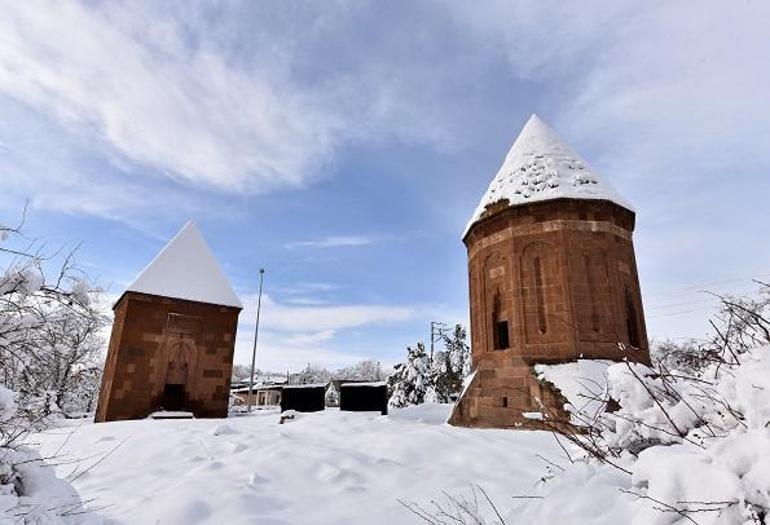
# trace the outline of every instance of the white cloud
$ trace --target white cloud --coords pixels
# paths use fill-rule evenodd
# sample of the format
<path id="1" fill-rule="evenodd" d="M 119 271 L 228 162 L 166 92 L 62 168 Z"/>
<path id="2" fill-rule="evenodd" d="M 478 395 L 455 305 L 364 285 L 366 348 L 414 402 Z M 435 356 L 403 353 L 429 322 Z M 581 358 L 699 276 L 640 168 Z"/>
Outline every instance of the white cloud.
<path id="1" fill-rule="evenodd" d="M 269 295 L 263 294 L 260 326 L 266 328 L 296 334 L 302 334 L 334 331 L 375 324 L 385 324 L 409 321 L 415 317 L 417 310 L 411 306 L 354 305 L 297 306 L 283 304 L 273 300 Z M 241 325 L 253 326 L 255 319 L 257 299 L 255 295 L 240 295 L 245 307 L 241 314 Z"/>
<path id="2" fill-rule="evenodd" d="M 283 246 L 290 249 L 306 247 L 311 248 L 326 248 L 353 247 L 369 245 L 375 244 L 392 238 L 391 236 L 379 235 L 354 235 L 346 236 L 342 235 L 340 236 L 328 236 L 317 239 L 287 243 Z"/>
<path id="3" fill-rule="evenodd" d="M 551 102 L 544 108 L 560 131 L 604 153 L 599 163 L 616 170 L 621 178 L 632 170 L 632 178 L 644 175 L 649 188 L 649 178 L 691 176 L 693 172 L 661 173 L 673 163 L 695 169 L 724 166 L 767 147 L 770 137 L 770 105 L 766 102 L 765 88 L 770 82 L 770 64 L 763 55 L 770 44 L 770 4 L 759 2 L 724 3 L 716 1 L 648 2 L 598 2 L 591 0 L 573 4 L 551 1 L 508 2 L 492 1 L 477 5 L 458 3 L 450 5 L 458 25 L 465 25 L 478 44 L 505 54 L 513 76 L 534 79 L 545 87 L 543 101 Z"/>
<path id="4" fill-rule="evenodd" d="M 417 315 L 417 309 L 410 307 L 371 305 L 343 305 L 299 306 L 275 302 L 269 295 L 263 295 L 258 352 L 258 367 L 271 370 L 297 370 L 310 363 L 336 368 L 349 365 L 371 356 L 361 355 L 354 352 L 342 352 L 335 349 L 337 337 L 351 330 L 368 326 L 393 325 L 410 321 Z M 248 363 L 252 350 L 257 297 L 253 295 L 242 296 L 245 307 L 241 314 L 239 325 L 239 335 L 236 345 L 235 362 Z"/>
<path id="5" fill-rule="evenodd" d="M 137 222 L 170 212 L 164 204 L 173 200 L 175 209 L 212 211 L 222 207 L 200 204 L 212 194 L 227 195 L 303 187 L 325 174 L 342 144 L 373 140 L 442 143 L 451 142 L 442 123 L 446 118 L 431 94 L 442 82 L 416 64 L 406 64 L 390 55 L 392 35 L 386 31 L 377 47 L 366 46 L 371 56 L 364 55 L 345 38 L 370 40 L 358 17 L 378 15 L 375 9 L 358 9 L 345 2 L 324 4 L 324 8 L 296 6 L 288 17 L 284 6 L 238 4 L 194 5 L 184 2 L 113 4 L 32 0 L 5 6 L 0 25 L 0 118 L 15 118 L 5 131 L 13 138 L 7 146 L 21 151 L 24 162 L 7 163 L 0 190 L 32 197 L 34 206 Z M 19 101 L 28 111 L 9 110 L 7 101 Z M 43 135 L 28 127 L 34 119 L 42 120 Z M 19 130 L 29 128 L 29 141 L 19 139 Z"/>
<path id="6" fill-rule="evenodd" d="M 543 79 L 572 73 L 571 65 L 579 60 L 585 67 L 584 59 L 586 54 L 594 53 L 596 45 L 601 42 L 603 35 L 626 16 L 633 16 L 627 2 L 619 1 L 611 3 L 593 0 L 571 3 L 554 0 L 527 0 L 512 2 L 505 0 L 488 0 L 481 2 L 455 2 L 444 4 L 458 26 L 465 28 L 465 34 L 474 40 L 479 49 L 486 54 L 502 54 L 510 64 L 516 77 L 531 79 Z"/>
<path id="7" fill-rule="evenodd" d="M 296 346 L 316 345 L 323 342 L 331 340 L 335 335 L 335 330 L 324 330 L 316 333 L 298 334 L 288 336 L 283 340 L 287 345 Z"/>
<path id="8" fill-rule="evenodd" d="M 289 297 L 284 300 L 285 303 L 293 305 L 308 306 L 320 306 L 329 304 L 329 301 L 322 299 L 315 298 L 311 297 Z"/>
<path id="9" fill-rule="evenodd" d="M 395 334 L 400 334 L 404 327 L 416 322 L 424 325 L 427 338 L 429 320 L 443 320 L 449 324 L 461 322 L 467 325 L 467 313 L 443 305 L 431 306 L 396 306 L 357 304 L 341 305 L 301 306 L 276 301 L 268 295 L 263 295 L 257 363 L 260 368 L 274 370 L 297 370 L 310 363 L 336 368 L 353 364 L 361 360 L 395 352 L 400 356 L 399 351 L 420 338 L 420 333 L 393 336 L 408 342 L 403 345 L 399 343 L 383 348 L 366 338 L 360 339 L 360 331 L 374 327 L 386 327 Z M 235 362 L 244 363 L 249 362 L 253 341 L 257 297 L 253 294 L 240 294 L 245 307 L 240 316 Z M 393 337 L 384 336 L 384 340 L 392 341 Z M 351 341 L 357 341 L 351 348 Z"/>
<path id="10" fill-rule="evenodd" d="M 320 365 L 333 369 L 353 364 L 370 356 L 340 352 L 327 347 L 316 342 L 293 342 L 289 345 L 282 336 L 276 337 L 266 333 L 264 337 L 260 335 L 256 358 L 256 365 L 259 369 L 279 372 L 290 371 L 295 372 L 300 370 L 309 363 Z M 235 351 L 234 362 L 240 364 L 250 363 L 253 344 L 253 332 L 241 335 L 237 338 Z"/>
<path id="11" fill-rule="evenodd" d="M 184 42 L 183 28 L 171 22 L 100 9 L 75 2 L 60 3 L 31 0 L 6 6 L 0 24 L 0 91 L 53 116 L 70 132 L 90 133 L 125 159 L 155 168 L 158 172 L 186 182 L 233 191 L 242 190 L 256 191 L 303 184 L 329 156 L 335 141 L 336 117 L 326 112 L 305 93 L 298 91 L 278 70 L 248 70 L 236 68 L 204 40 L 194 49 Z"/>
<path id="12" fill-rule="evenodd" d="M 567 107 L 562 120 L 583 136 L 587 136 L 605 152 L 602 161 L 609 169 L 628 173 L 649 188 L 649 180 L 655 178 L 678 184 L 700 172 L 701 185 L 721 169 L 733 169 L 751 159 L 747 167 L 770 166 L 770 157 L 763 153 L 770 144 L 770 109 L 764 91 L 770 80 L 770 65 L 763 55 L 770 44 L 770 3 L 666 2 L 626 19 L 622 28 L 615 24 L 573 102 Z"/>
<path id="13" fill-rule="evenodd" d="M 552 1 L 460 3 L 418 3 L 388 12 L 394 21 L 411 23 L 422 16 L 421 32 L 396 35 L 378 24 L 381 15 L 375 6 L 339 2 L 316 6 L 297 5 L 291 10 L 244 4 L 192 7 L 186 2 L 154 4 L 101 4 L 31 0 L 6 5 L 0 26 L 0 91 L 56 121 L 64 133 L 48 132 L 61 143 L 3 140 L 8 148 L 26 147 L 42 159 L 15 170 L 6 166 L 0 189 L 15 189 L 42 207 L 118 218 L 137 208 L 162 213 L 168 199 L 189 210 L 214 209 L 175 187 L 158 187 L 159 180 L 235 193 L 303 186 L 320 176 L 343 145 L 352 141 L 387 140 L 443 145 L 461 140 L 462 103 L 456 92 L 466 92 L 491 59 L 502 54 L 511 68 L 477 80 L 492 85 L 512 76 L 536 81 L 547 111 L 564 134 L 598 145 L 607 153 L 601 164 L 653 170 L 670 158 L 719 157 L 726 166 L 734 156 L 756 150 L 769 139 L 770 108 L 762 99 L 770 74 L 762 53 L 767 47 L 768 6 L 764 3 L 675 2 L 649 3 L 587 1 L 574 4 Z M 111 160 L 111 175 L 100 167 L 85 169 L 73 149 L 93 154 L 96 149 Z M 305 241 L 307 246 L 362 245 L 370 241 L 354 236 Z M 29 119 L 19 113 L 4 132 L 17 134 Z"/>

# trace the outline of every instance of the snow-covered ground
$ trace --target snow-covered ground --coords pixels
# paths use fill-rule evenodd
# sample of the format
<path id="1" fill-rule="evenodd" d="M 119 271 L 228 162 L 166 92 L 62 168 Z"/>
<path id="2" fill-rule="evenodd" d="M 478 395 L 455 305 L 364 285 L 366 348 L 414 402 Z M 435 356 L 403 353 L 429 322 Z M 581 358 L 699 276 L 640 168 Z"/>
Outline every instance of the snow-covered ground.
<path id="1" fill-rule="evenodd" d="M 45 456 L 57 455 L 59 476 L 91 468 L 73 481 L 85 501 L 107 519 L 126 524 L 188 524 L 255 523 L 266 524 L 361 523 L 389 525 L 420 522 L 398 500 L 430 505 L 430 501 L 443 499 L 442 490 L 457 496 L 470 496 L 470 483 L 480 485 L 503 511 L 515 504 L 511 496 L 531 494 L 547 466 L 536 456 L 558 457 L 561 450 L 548 432 L 456 428 L 445 424 L 451 406 L 429 404 L 393 411 L 387 416 L 331 410 L 313 414 L 299 414 L 296 420 L 281 425 L 276 411 L 219 420 L 147 420 L 96 424 L 80 422 L 79 426 L 58 428 L 35 436 Z M 73 459 L 82 459 L 77 464 L 66 463 Z"/>

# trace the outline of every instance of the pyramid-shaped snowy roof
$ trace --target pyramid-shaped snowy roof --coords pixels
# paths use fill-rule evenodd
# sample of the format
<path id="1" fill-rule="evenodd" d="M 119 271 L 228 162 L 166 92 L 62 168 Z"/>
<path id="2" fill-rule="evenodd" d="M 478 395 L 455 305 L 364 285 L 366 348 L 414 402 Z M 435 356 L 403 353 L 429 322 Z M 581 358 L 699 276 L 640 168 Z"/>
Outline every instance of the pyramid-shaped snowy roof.
<path id="1" fill-rule="evenodd" d="M 242 308 L 242 304 L 230 285 L 221 268 L 202 236 L 197 226 L 192 222 L 188 222 L 164 247 L 126 290 L 211 304 Z"/>
<path id="2" fill-rule="evenodd" d="M 463 237 L 482 216 L 487 207 L 506 198 L 510 207 L 535 202 L 563 198 L 601 200 L 611 201 L 629 210 L 634 210 L 617 192 L 611 185 L 600 179 L 594 170 L 578 155 L 546 124 L 534 113 L 524 126 L 467 225 Z"/>

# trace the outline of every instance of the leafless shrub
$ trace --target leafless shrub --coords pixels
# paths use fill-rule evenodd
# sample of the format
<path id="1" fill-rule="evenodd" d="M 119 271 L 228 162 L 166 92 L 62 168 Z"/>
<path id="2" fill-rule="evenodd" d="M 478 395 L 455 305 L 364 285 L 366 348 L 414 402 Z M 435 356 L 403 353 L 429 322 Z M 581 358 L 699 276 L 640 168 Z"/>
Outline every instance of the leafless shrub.
<path id="1" fill-rule="evenodd" d="M 75 263 L 75 249 L 49 251 L 44 243 L 26 237 L 23 231 L 26 208 L 17 226 L 0 226 L 0 494 L 26 496 L 24 467 L 46 462 L 27 444 L 29 431 L 45 426 L 53 415 L 67 415 L 68 407 L 84 408 L 92 404 L 100 370 L 100 352 L 103 346 L 98 332 L 107 322 L 94 300 L 94 289 Z M 36 522 L 51 514 L 61 516 L 82 511 L 82 504 L 73 491 L 72 503 L 40 505 L 29 499 L 19 499 L 19 505 L 5 513 L 21 522 Z"/>
<path id="2" fill-rule="evenodd" d="M 495 515 L 494 525 L 506 525 L 506 522 L 485 490 L 480 485 L 470 484 L 471 497 L 452 495 L 445 491 L 441 491 L 443 498 L 439 500 L 432 500 L 429 506 L 425 507 L 415 502 L 409 502 L 399 499 L 398 502 L 421 520 L 432 525 L 484 525 L 488 523 L 482 516 L 484 506 Z M 480 503 L 479 495 L 483 498 Z"/>

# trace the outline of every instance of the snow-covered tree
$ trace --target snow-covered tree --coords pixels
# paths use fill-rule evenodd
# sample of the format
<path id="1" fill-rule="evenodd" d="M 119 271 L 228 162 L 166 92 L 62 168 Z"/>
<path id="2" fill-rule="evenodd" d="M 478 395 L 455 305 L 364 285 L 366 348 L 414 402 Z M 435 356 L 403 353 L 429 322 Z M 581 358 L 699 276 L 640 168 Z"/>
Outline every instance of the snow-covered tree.
<path id="1" fill-rule="evenodd" d="M 389 404 L 396 408 L 423 403 L 429 390 L 432 386 L 430 375 L 430 359 L 422 342 L 418 342 L 415 348 L 407 347 L 407 359 L 405 363 L 397 364 L 394 368 L 394 372 L 389 379 L 389 389 L 391 393 Z"/>
<path id="2" fill-rule="evenodd" d="M 86 370 L 96 365 L 100 348 L 99 330 L 105 321 L 85 279 L 73 264 L 72 253 L 64 258 L 54 278 L 47 278 L 46 270 L 54 266 L 56 262 L 42 256 L 40 250 L 23 238 L 19 227 L 12 228 L 0 226 L 0 279 L 0 522 L 59 523 L 64 513 L 79 513 L 81 504 L 77 494 L 67 482 L 56 478 L 52 468 L 45 463 L 38 452 L 24 445 L 29 430 L 42 424 L 52 412 L 60 412 L 69 402 L 83 407 L 84 398 L 92 402 L 93 395 L 80 396 L 81 390 L 94 388 Z"/>
<path id="3" fill-rule="evenodd" d="M 330 382 L 327 387 L 325 394 L 325 402 L 326 406 L 335 407 L 339 406 L 339 399 L 340 397 L 338 389 L 335 387 L 334 383 Z"/>
<path id="4" fill-rule="evenodd" d="M 55 266 L 57 261 L 48 259 L 25 244 L 18 229 L 5 228 L 6 240 L 0 247 L 0 264 L 5 262 L 5 268 L 0 274 L 0 379 L 6 387 L 17 392 L 19 411 L 37 419 L 53 413 L 66 414 L 66 401 L 73 402 L 78 388 L 86 387 L 95 388 L 93 382 L 83 381 L 84 370 L 100 366 L 104 342 L 100 332 L 107 322 L 96 290 L 74 264 L 72 252 L 64 258 L 53 278 L 48 278 L 45 271 Z M 91 399 L 95 391 L 81 393 Z M 75 401 L 78 412 L 83 404 Z M 20 247 L 10 244 L 15 239 Z"/>
<path id="5" fill-rule="evenodd" d="M 235 381 L 248 380 L 250 375 L 250 366 L 242 364 L 234 364 L 232 371 L 232 380 Z M 255 369 L 255 377 L 259 371 Z"/>
<path id="6" fill-rule="evenodd" d="M 384 375 L 381 368 L 380 362 L 373 359 L 366 359 L 354 365 L 340 369 L 334 373 L 334 378 L 343 379 L 365 381 L 379 381 L 384 379 Z"/>
<path id="7" fill-rule="evenodd" d="M 81 414 L 95 411 L 101 384 L 103 369 L 99 358 L 99 364 L 79 369 L 74 372 L 68 383 L 61 403 L 62 411 L 69 416 L 77 416 Z"/>
<path id="8" fill-rule="evenodd" d="M 449 354 L 448 358 L 450 363 L 450 367 L 455 375 L 460 377 L 460 384 L 462 384 L 462 380 L 470 374 L 471 370 L 471 360 L 470 347 L 467 341 L 467 330 L 460 324 L 456 324 L 452 334 L 444 337 L 445 346 Z"/>
<path id="9" fill-rule="evenodd" d="M 451 334 L 443 336 L 446 350 L 435 352 L 431 368 L 431 378 L 432 388 L 429 392 L 429 400 L 441 403 L 448 403 L 454 401 L 462 390 L 464 378 L 470 373 L 470 355 L 466 331 L 462 325 L 457 324 Z"/>
<path id="10" fill-rule="evenodd" d="M 426 353 L 423 343 L 418 343 L 415 348 L 407 347 L 407 361 L 396 365 L 388 381 L 391 394 L 390 406 L 398 407 L 426 402 L 450 403 L 454 401 L 462 390 L 465 377 L 470 373 L 471 362 L 466 330 L 462 325 L 457 324 L 451 334 L 444 336 L 445 350 L 435 352 L 432 361 Z"/>
<path id="11" fill-rule="evenodd" d="M 293 384 L 310 384 L 325 383 L 331 380 L 333 374 L 323 366 L 308 364 L 300 373 L 291 375 L 290 382 Z"/>

